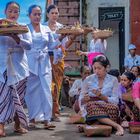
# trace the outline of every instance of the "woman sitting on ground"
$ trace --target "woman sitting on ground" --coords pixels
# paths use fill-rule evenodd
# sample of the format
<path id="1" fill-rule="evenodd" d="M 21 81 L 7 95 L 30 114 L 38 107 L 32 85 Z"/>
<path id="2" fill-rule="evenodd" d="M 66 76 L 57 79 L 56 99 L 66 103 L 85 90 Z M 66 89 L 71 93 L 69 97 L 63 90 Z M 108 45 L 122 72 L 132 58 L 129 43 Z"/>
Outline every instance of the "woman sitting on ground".
<path id="1" fill-rule="evenodd" d="M 71 88 L 70 87 L 69 95 L 72 99 L 73 97 L 73 108 L 76 113 L 78 113 L 80 110 L 79 105 L 79 101 L 78 101 L 82 86 L 82 84 L 86 77 L 90 75 L 91 71 L 90 73 L 90 68 L 87 66 L 82 66 L 80 71 L 81 75 L 81 78 L 80 79 L 76 79 L 73 84 Z"/>
<path id="2" fill-rule="evenodd" d="M 134 82 L 140 82 L 140 67 L 138 66 L 133 66 L 130 71 L 136 76 L 136 78 Z"/>
<path id="3" fill-rule="evenodd" d="M 122 135 L 124 134 L 124 130 L 123 129 L 117 122 L 118 122 L 119 110 L 118 106 L 119 98 L 118 94 L 119 92 L 119 84 L 117 78 L 111 75 L 107 74 L 107 69 L 109 64 L 110 64 L 108 59 L 104 56 L 102 55 L 98 55 L 100 56 L 96 56 L 93 60 L 93 64 L 92 66 L 93 68 L 94 74 L 93 74 L 86 78 L 84 82 L 82 87 L 81 94 L 79 95 L 83 96 L 82 101 L 81 99 L 81 104 L 85 104 L 85 106 L 87 113 L 86 118 L 86 122 L 89 124 L 93 123 L 94 121 L 98 121 L 101 123 L 106 124 L 111 126 L 117 130 L 116 135 Z"/>
<path id="4" fill-rule="evenodd" d="M 120 73 L 118 69 L 112 69 L 107 73 L 109 74 L 116 77 L 118 80 L 119 82 L 120 80 Z"/>
<path id="5" fill-rule="evenodd" d="M 132 90 L 133 82 L 135 79 L 135 77 L 133 73 L 129 72 L 124 72 L 121 77 L 121 82 L 120 80 L 121 86 L 120 84 L 121 98 L 121 103 L 120 107 L 121 115 L 122 126 L 124 127 L 128 127 L 129 121 L 138 121 L 139 119 L 139 115 L 138 117 L 139 113 L 137 112 L 139 112 L 137 107 L 134 104 L 134 102 L 132 96 Z"/>

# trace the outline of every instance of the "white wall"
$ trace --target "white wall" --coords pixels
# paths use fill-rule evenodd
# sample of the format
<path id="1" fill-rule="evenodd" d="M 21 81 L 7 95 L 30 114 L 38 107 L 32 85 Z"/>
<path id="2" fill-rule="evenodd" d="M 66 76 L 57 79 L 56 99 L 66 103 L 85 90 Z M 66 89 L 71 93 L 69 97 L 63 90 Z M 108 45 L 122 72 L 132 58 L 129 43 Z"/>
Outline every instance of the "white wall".
<path id="1" fill-rule="evenodd" d="M 86 0 L 87 6 L 87 24 L 90 25 L 95 26 L 93 27 L 98 27 L 99 25 L 98 12 L 98 8 L 101 7 L 124 7 L 125 9 L 125 55 L 127 55 L 128 51 L 128 45 L 130 41 L 130 27 L 129 12 L 129 0 Z M 115 35 L 112 39 L 114 40 L 109 43 L 116 41 L 116 45 L 117 44 L 118 38 L 115 39 Z M 88 39 L 89 41 L 91 37 L 89 35 Z"/>

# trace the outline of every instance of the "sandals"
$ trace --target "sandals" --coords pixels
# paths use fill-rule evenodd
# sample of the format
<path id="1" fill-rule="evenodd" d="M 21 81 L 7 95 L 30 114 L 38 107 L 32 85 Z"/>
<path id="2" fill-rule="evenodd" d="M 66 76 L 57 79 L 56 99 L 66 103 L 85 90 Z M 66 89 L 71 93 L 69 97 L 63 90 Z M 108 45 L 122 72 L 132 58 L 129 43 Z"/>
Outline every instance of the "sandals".
<path id="1" fill-rule="evenodd" d="M 17 128 L 19 129 L 15 128 L 14 132 L 21 134 L 25 134 L 29 131 L 27 129 L 20 127 L 22 128 Z"/>
<path id="2" fill-rule="evenodd" d="M 52 118 L 51 121 L 57 122 L 61 122 L 60 118 L 58 117 L 54 117 L 56 118 Z"/>
<path id="3" fill-rule="evenodd" d="M 52 129 L 56 127 L 56 126 L 49 122 L 50 123 L 48 123 L 44 125 L 44 129 Z"/>
<path id="4" fill-rule="evenodd" d="M 30 122 L 29 124 L 29 128 L 35 128 L 36 127 L 35 123 Z"/>

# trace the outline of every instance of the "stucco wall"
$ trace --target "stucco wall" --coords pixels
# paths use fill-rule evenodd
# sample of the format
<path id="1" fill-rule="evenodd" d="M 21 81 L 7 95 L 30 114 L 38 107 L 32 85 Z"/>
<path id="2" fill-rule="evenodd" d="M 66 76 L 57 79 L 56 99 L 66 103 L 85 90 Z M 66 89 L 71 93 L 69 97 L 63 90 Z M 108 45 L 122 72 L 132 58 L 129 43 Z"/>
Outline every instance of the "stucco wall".
<path id="1" fill-rule="evenodd" d="M 137 46 L 137 52 L 140 56 L 140 0 L 130 0 L 130 15 L 131 19 L 130 17 L 131 31 L 130 29 L 131 37 L 131 42 Z"/>
<path id="2" fill-rule="evenodd" d="M 129 12 L 129 0 L 86 0 L 87 7 L 86 20 L 87 24 L 90 25 L 97 27 L 99 26 L 98 12 L 98 8 L 101 7 L 125 7 L 125 55 L 127 55 L 128 51 L 128 45 L 130 41 L 130 27 Z M 90 37 L 89 38 L 90 40 Z"/>

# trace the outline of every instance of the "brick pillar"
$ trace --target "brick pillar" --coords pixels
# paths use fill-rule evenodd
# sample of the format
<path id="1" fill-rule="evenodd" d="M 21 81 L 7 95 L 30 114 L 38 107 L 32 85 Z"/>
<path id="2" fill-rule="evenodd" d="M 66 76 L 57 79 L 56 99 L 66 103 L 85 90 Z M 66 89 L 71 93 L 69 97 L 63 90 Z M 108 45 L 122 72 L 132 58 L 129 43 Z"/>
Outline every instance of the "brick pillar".
<path id="1" fill-rule="evenodd" d="M 65 25 L 73 25 L 75 22 L 80 21 L 80 0 L 54 0 L 54 4 L 57 5 L 59 12 L 59 18 L 58 22 L 59 22 Z M 75 53 L 77 49 L 82 48 L 85 50 L 85 45 L 82 40 L 82 45 L 80 46 L 80 37 L 77 37 L 77 38 L 68 50 L 65 50 L 68 52 L 66 52 L 67 54 L 65 58 L 65 64 L 67 64 L 72 67 L 67 69 L 65 69 L 65 73 L 74 73 L 71 75 L 76 75 L 76 73 L 81 74 L 79 73 L 81 62 L 82 59 L 83 62 L 83 58 L 81 59 L 81 57 L 80 57 Z"/>
<path id="2" fill-rule="evenodd" d="M 137 47 L 137 53 L 140 54 L 140 0 L 130 0 L 130 25 L 131 39 L 131 43 L 134 43 Z"/>
<path id="3" fill-rule="evenodd" d="M 59 21 L 65 25 L 71 25 L 75 23 L 73 22 L 79 21 L 80 11 L 79 12 L 80 5 L 79 0 L 54 0 L 56 5 L 58 6 L 59 11 L 60 15 L 59 17 Z"/>

